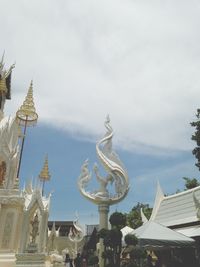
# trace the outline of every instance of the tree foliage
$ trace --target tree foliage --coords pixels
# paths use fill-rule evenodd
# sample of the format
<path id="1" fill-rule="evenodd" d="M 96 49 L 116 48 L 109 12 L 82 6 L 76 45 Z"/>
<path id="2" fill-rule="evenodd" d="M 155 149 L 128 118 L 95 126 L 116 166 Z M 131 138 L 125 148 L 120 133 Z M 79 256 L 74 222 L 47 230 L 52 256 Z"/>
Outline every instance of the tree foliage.
<path id="1" fill-rule="evenodd" d="M 196 113 L 197 121 L 191 122 L 191 126 L 194 127 L 195 127 L 196 131 L 195 132 L 192 136 L 191 139 L 196 142 L 197 146 L 197 147 L 194 148 L 192 152 L 195 157 L 196 157 L 197 161 L 195 165 L 197 166 L 200 171 L 200 109 L 197 109 L 197 115 Z"/>
<path id="2" fill-rule="evenodd" d="M 110 225 L 111 223 L 112 228 L 114 227 L 118 229 L 119 229 L 123 228 L 126 224 L 126 215 L 120 212 L 115 212 L 112 214 L 111 215 L 109 219 Z"/>
<path id="3" fill-rule="evenodd" d="M 184 177 L 183 178 L 185 181 L 185 189 L 188 190 L 186 189 L 191 189 L 196 187 L 200 185 L 200 184 L 196 178 L 192 178 Z"/>
<path id="4" fill-rule="evenodd" d="M 127 234 L 124 239 L 125 242 L 127 246 L 132 245 L 136 246 L 138 243 L 138 238 L 133 234 Z"/>
<path id="5" fill-rule="evenodd" d="M 143 204 L 139 202 L 138 202 L 136 206 L 134 206 L 130 212 L 126 215 L 127 219 L 127 224 L 131 227 L 135 229 L 142 225 L 141 213 L 141 209 L 142 209 L 144 214 L 147 218 L 148 219 L 150 218 L 152 210 L 153 209 L 149 207 L 149 204 Z"/>

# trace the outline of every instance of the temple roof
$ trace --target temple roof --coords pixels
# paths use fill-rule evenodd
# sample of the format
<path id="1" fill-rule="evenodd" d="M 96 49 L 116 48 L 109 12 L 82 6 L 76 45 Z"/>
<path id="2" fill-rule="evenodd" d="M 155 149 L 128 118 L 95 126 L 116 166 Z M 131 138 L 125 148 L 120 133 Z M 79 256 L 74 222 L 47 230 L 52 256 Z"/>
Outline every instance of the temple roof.
<path id="1" fill-rule="evenodd" d="M 186 191 L 168 196 L 164 196 L 161 192 L 160 186 L 158 186 L 157 194 L 156 197 L 153 210 L 152 215 L 150 219 L 161 224 L 169 227 L 176 226 L 184 224 L 192 224 L 200 222 L 199 210 L 200 208 L 200 186 L 194 188 Z"/>
<path id="2" fill-rule="evenodd" d="M 50 200 L 51 195 L 49 195 L 49 197 L 42 196 L 42 193 L 40 188 L 35 188 L 31 193 L 26 191 L 24 191 L 25 205 L 25 209 L 28 210 L 32 208 L 32 206 L 34 206 L 36 202 L 37 204 L 37 205 L 40 209 L 40 210 L 44 211 L 45 210 L 49 210 Z"/>
<path id="3" fill-rule="evenodd" d="M 48 226 L 49 230 L 51 230 L 53 226 L 54 223 L 55 225 L 55 229 L 58 230 L 59 228 L 59 235 L 62 236 L 68 236 L 70 229 L 70 228 L 74 228 L 73 221 L 48 221 Z"/>

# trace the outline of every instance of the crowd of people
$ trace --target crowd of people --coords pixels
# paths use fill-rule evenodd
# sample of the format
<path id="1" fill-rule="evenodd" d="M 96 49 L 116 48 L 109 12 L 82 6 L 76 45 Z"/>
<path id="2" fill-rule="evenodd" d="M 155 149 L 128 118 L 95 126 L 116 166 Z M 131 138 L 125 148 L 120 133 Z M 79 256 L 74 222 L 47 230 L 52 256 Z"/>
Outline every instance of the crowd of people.
<path id="1" fill-rule="evenodd" d="M 86 267 L 86 262 L 84 258 L 82 258 L 80 253 L 77 253 L 77 255 L 75 259 L 70 258 L 70 256 L 68 252 L 65 257 L 65 266 L 68 267 Z"/>

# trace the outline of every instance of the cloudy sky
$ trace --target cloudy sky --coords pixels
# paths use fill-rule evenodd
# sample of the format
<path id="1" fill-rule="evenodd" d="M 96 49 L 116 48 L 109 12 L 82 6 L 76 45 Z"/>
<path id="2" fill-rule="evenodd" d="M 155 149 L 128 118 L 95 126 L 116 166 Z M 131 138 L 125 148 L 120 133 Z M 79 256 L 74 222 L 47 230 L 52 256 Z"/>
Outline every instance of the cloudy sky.
<path id="1" fill-rule="evenodd" d="M 198 0 L 167 0 L 163 1 L 155 0 L 66 0 L 22 1 L 0 0 L 1 8 L 0 24 L 1 30 L 0 55 L 5 49 L 5 61 L 7 67 L 16 61 L 16 67 L 13 72 L 12 83 L 12 101 L 7 102 L 6 114 L 14 114 L 23 101 L 31 80 L 33 79 L 35 104 L 39 117 L 38 126 L 29 130 L 26 141 L 21 174 L 21 184 L 30 177 L 36 178 L 42 166 L 45 154 L 48 153 L 52 178 L 45 190 L 53 191 L 50 219 L 72 220 L 77 209 L 81 220 L 87 223 L 96 221 L 97 217 L 96 207 L 82 198 L 78 192 L 76 182 L 80 172 L 80 167 L 86 158 L 90 158 L 91 166 L 95 160 L 95 142 L 106 132 L 103 125 L 106 115 L 110 113 L 111 123 L 115 131 L 114 145 L 130 176 L 131 189 L 127 198 L 112 209 L 127 211 L 138 202 L 154 203 L 156 181 L 159 180 L 166 194 L 183 188 L 182 176 L 199 177 L 191 151 L 195 145 L 190 139 L 193 132 L 190 122 L 195 120 L 196 109 L 199 108 L 200 90 L 200 54 L 199 50 L 200 4 Z"/>

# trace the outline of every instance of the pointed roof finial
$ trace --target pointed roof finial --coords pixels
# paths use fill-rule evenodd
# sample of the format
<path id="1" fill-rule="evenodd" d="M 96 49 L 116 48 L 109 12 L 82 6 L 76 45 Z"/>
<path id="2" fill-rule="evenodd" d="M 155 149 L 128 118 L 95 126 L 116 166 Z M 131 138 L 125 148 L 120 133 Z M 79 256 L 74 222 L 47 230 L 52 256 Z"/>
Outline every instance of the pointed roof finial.
<path id="1" fill-rule="evenodd" d="M 42 169 L 39 175 L 40 180 L 42 181 L 46 181 L 50 180 L 51 175 L 50 175 L 49 171 L 48 162 L 48 156 L 46 156 L 44 164 Z"/>
<path id="2" fill-rule="evenodd" d="M 0 73 L 1 75 L 4 67 L 4 60 L 5 50 L 4 50 L 0 64 Z"/>
<path id="3" fill-rule="evenodd" d="M 25 125 L 30 126 L 36 124 L 38 118 L 38 114 L 36 112 L 34 104 L 33 95 L 33 83 L 32 80 L 26 97 L 23 103 L 19 109 L 16 114 L 16 117 L 20 125 Z"/>
<path id="4" fill-rule="evenodd" d="M 141 207 L 140 211 L 143 224 L 147 222 L 148 222 L 148 220 L 144 213 L 142 208 Z"/>
<path id="5" fill-rule="evenodd" d="M 4 65 L 4 58 L 5 52 L 4 50 L 0 63 L 0 91 L 1 95 L 2 93 L 6 94 L 6 98 L 9 99 L 10 99 L 10 75 L 12 71 L 12 70 L 15 66 L 15 64 L 11 65 L 9 69 L 10 70 L 6 70 L 4 67 L 5 63 Z"/>

